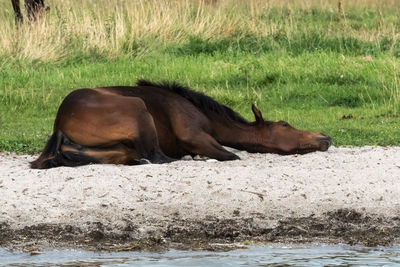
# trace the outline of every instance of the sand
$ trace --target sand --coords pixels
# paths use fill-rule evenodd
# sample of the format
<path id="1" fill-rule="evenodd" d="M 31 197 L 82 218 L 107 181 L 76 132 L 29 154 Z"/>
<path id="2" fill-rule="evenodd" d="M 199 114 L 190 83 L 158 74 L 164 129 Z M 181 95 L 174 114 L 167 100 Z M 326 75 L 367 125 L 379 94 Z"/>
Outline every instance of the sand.
<path id="1" fill-rule="evenodd" d="M 132 166 L 110 165 L 92 165 L 72 168 L 62 167 L 46 170 L 31 170 L 28 163 L 36 156 L 0 153 L 0 246 L 19 248 L 30 247 L 37 249 L 48 247 L 81 246 L 102 249 L 137 249 L 159 247 L 169 247 L 174 244 L 186 244 L 190 247 L 208 248 L 212 243 L 265 242 L 333 242 L 360 243 L 368 245 L 389 244 L 400 240 L 400 147 L 332 147 L 326 152 L 316 152 L 304 155 L 283 156 L 272 154 L 252 154 L 236 151 L 242 160 L 226 162 L 197 160 L 173 162 L 169 164 Z"/>

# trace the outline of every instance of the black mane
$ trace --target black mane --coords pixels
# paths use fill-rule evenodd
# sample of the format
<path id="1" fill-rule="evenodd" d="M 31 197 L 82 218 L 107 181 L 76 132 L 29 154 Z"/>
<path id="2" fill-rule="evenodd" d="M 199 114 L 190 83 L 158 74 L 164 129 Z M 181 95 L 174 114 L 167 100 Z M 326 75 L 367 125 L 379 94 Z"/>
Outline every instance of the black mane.
<path id="1" fill-rule="evenodd" d="M 169 82 L 153 83 L 149 81 L 143 80 L 138 80 L 137 83 L 138 86 L 149 86 L 161 88 L 175 93 L 187 99 L 202 111 L 212 111 L 234 121 L 241 123 L 248 124 L 249 122 L 237 113 L 230 108 L 226 106 L 219 103 L 210 97 L 204 94 L 178 84 L 175 82 Z"/>

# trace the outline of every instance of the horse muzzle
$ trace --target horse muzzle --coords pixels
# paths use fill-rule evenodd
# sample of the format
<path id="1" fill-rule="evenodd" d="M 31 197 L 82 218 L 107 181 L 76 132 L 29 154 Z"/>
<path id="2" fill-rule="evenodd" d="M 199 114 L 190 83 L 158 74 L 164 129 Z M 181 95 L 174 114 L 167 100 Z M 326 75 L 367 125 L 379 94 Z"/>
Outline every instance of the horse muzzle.
<path id="1" fill-rule="evenodd" d="M 319 143 L 320 144 L 319 149 L 321 151 L 327 151 L 332 144 L 332 138 L 328 136 L 323 135 L 323 137 L 320 137 L 316 139 Z"/>

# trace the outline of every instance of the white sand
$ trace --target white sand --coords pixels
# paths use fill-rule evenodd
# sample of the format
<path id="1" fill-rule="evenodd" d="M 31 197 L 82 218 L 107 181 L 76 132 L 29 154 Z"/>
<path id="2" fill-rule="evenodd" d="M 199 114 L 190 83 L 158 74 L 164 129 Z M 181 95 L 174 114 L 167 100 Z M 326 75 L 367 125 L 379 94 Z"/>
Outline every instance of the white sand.
<path id="1" fill-rule="evenodd" d="M 63 224 L 82 226 L 88 222 L 100 222 L 111 229 L 122 229 L 127 221 L 134 221 L 142 225 L 142 230 L 155 229 L 164 222 L 170 222 L 177 218 L 181 220 L 196 220 L 210 216 L 217 218 L 225 218 L 250 217 L 255 214 L 264 214 L 271 225 L 284 218 L 308 216 L 312 214 L 319 215 L 342 208 L 347 208 L 384 216 L 390 216 L 400 213 L 400 147 L 377 147 L 339 148 L 331 147 L 328 152 L 316 152 L 305 155 L 283 156 L 271 154 L 251 154 L 244 152 L 237 153 L 243 160 L 225 162 L 182 161 L 161 165 L 123 166 L 109 165 L 92 165 L 73 168 L 63 167 L 46 170 L 31 170 L 27 164 L 34 156 L 0 153 L 0 223 L 5 222 L 14 229 L 42 223 Z"/>

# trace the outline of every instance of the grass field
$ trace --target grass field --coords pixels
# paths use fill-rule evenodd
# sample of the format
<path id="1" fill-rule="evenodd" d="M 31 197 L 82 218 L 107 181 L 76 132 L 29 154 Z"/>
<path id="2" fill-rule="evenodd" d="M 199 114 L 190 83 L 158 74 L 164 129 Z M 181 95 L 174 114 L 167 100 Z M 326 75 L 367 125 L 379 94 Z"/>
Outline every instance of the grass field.
<path id="1" fill-rule="evenodd" d="M 78 88 L 113 85 L 132 85 L 139 77 L 157 81 L 165 80 L 176 81 L 205 93 L 236 110 L 248 119 L 252 119 L 250 105 L 255 102 L 268 120 L 288 120 L 294 127 L 324 132 L 333 137 L 335 145 L 400 145 L 400 2 L 395 0 L 343 0 L 342 13 L 337 11 L 337 1 L 304 0 L 300 1 L 222 0 L 197 1 L 193 0 L 118 0 L 53 0 L 46 3 L 52 8 L 44 18 L 33 25 L 25 24 L 15 29 L 11 3 L 3 0 L 0 4 L 0 145 L 0 150 L 33 153 L 39 152 L 50 134 L 57 109 L 63 98 L 71 91 Z"/>

